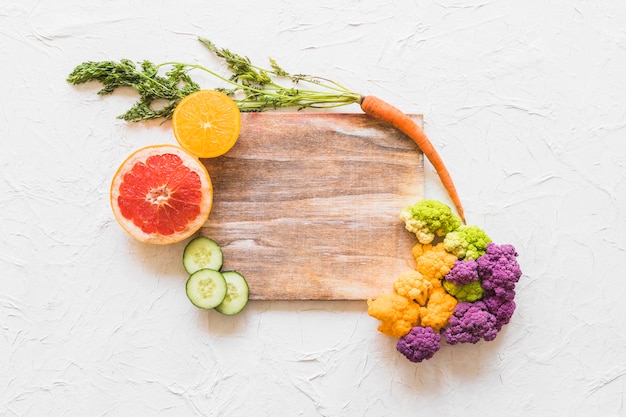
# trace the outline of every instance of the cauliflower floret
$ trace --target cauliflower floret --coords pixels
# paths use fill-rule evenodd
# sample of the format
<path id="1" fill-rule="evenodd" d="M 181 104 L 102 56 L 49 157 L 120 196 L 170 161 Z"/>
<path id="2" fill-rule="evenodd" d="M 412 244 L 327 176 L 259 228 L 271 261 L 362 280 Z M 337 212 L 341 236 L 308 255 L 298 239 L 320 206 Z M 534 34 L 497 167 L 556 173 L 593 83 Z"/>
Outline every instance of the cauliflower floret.
<path id="1" fill-rule="evenodd" d="M 445 280 L 450 282 L 458 286 L 468 284 L 479 280 L 478 268 L 478 264 L 476 260 L 470 259 L 465 261 L 456 260 L 453 267 L 445 277 L 444 276 Z"/>
<path id="2" fill-rule="evenodd" d="M 445 326 L 447 325 L 449 319 L 453 313 L 458 301 L 443 289 L 443 287 L 439 287 L 432 290 L 430 297 L 426 306 L 420 309 L 420 324 L 424 327 L 430 327 L 437 331 L 441 330 Z"/>
<path id="3" fill-rule="evenodd" d="M 454 255 L 460 260 L 469 259 L 476 259 L 485 253 L 488 244 L 492 241 L 485 232 L 477 226 L 473 225 L 461 226 L 455 230 L 447 234 L 444 240 L 444 244 L 445 250 Z"/>
<path id="4" fill-rule="evenodd" d="M 463 302 L 471 302 L 479 300 L 483 298 L 484 292 L 479 281 L 475 281 L 468 284 L 461 285 L 457 285 L 444 279 L 443 284 L 444 289 L 451 295 L 455 297 L 458 301 Z"/>
<path id="5" fill-rule="evenodd" d="M 429 244 L 424 245 L 418 243 L 412 248 L 412 253 L 417 263 L 417 271 L 430 280 L 434 288 L 441 285 L 440 279 L 447 274 L 454 265 L 457 258 L 445 250 L 443 242 L 433 246 Z"/>
<path id="6" fill-rule="evenodd" d="M 406 335 L 398 340 L 396 347 L 396 349 L 412 362 L 418 363 L 433 357 L 435 353 L 439 350 L 441 345 L 440 342 L 441 336 L 429 327 L 424 327 L 416 326 Z"/>
<path id="7" fill-rule="evenodd" d="M 515 287 L 522 274 L 521 269 L 516 259 L 518 255 L 515 249 L 512 245 L 499 245 L 492 243 L 487 244 L 486 253 L 477 260 L 478 268 L 478 273 L 481 277 L 483 286 L 489 294 L 501 298 L 505 301 L 512 300 L 515 295 Z"/>
<path id="8" fill-rule="evenodd" d="M 433 200 L 422 200 L 406 208 L 401 212 L 400 217 L 405 223 L 405 228 L 409 231 L 415 234 L 419 242 L 424 244 L 428 244 L 432 242 L 436 236 L 442 237 L 462 224 L 461 218 L 453 213 L 450 207 L 439 201 Z"/>
<path id="9" fill-rule="evenodd" d="M 420 306 L 408 298 L 395 293 L 386 293 L 373 300 L 368 300 L 368 314 L 373 317 L 382 321 L 378 329 L 381 333 L 394 337 L 399 338 L 407 334 L 412 328 L 418 324 L 419 320 Z"/>
<path id="10" fill-rule="evenodd" d="M 404 296 L 415 301 L 419 304 L 423 306 L 425 305 L 430 293 L 432 286 L 431 282 L 420 273 L 414 270 L 410 270 L 399 275 L 393 283 L 394 289 L 397 294 Z"/>
<path id="11" fill-rule="evenodd" d="M 445 338 L 446 342 L 452 345 L 460 343 L 476 343 L 482 339 L 489 341 L 493 340 L 497 335 L 498 331 L 496 318 L 488 309 L 483 301 L 479 301 L 472 303 L 458 303 L 453 314 L 450 318 L 448 327 L 442 330 L 442 334 Z"/>
<path id="12" fill-rule="evenodd" d="M 500 298 L 493 296 L 488 296 L 483 299 L 483 301 L 491 314 L 493 314 L 496 320 L 496 328 L 499 332 L 504 325 L 508 324 L 516 308 L 516 304 L 514 300 L 504 300 Z"/>

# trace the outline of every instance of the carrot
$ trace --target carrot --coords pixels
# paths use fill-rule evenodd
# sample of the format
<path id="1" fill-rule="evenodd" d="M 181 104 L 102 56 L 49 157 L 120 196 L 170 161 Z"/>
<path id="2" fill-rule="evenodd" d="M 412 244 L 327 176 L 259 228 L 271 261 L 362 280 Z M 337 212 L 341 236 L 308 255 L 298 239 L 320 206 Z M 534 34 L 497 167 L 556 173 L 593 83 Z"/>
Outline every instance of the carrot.
<path id="1" fill-rule="evenodd" d="M 442 159 L 433 145 L 422 129 L 408 116 L 400 110 L 377 97 L 373 96 L 364 96 L 360 104 L 363 111 L 369 115 L 385 122 L 398 129 L 412 139 L 418 146 L 434 167 L 444 187 L 455 206 L 458 213 L 464 224 L 466 223 L 462 205 L 451 176 Z"/>

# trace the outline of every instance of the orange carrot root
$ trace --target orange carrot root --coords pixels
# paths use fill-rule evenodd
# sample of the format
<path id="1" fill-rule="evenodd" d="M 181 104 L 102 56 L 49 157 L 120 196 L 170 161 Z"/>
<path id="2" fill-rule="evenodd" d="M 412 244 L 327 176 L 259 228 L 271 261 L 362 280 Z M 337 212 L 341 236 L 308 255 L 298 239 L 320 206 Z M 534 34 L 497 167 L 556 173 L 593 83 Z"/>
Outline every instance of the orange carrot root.
<path id="1" fill-rule="evenodd" d="M 385 122 L 393 126 L 408 136 L 416 143 L 435 169 L 440 179 L 464 224 L 466 223 L 462 205 L 451 176 L 439 154 L 421 128 L 408 116 L 400 110 L 384 101 L 374 96 L 364 96 L 361 102 L 361 107 L 364 112 L 369 115 Z"/>

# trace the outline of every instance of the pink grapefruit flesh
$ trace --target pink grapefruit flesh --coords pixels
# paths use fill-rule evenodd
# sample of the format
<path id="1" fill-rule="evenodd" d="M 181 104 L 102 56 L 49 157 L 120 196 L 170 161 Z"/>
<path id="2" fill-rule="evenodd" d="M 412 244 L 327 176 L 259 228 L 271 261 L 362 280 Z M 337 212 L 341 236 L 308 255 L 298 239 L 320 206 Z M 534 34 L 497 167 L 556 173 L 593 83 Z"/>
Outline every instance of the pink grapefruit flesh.
<path id="1" fill-rule="evenodd" d="M 211 210 L 213 193 L 210 177 L 204 165 L 195 157 L 177 146 L 167 145 L 156 145 L 143 148 L 130 155 L 117 170 L 111 185 L 111 204 L 115 217 L 124 230 L 141 242 L 157 244 L 167 244 L 181 241 L 195 233 L 206 221 Z"/>

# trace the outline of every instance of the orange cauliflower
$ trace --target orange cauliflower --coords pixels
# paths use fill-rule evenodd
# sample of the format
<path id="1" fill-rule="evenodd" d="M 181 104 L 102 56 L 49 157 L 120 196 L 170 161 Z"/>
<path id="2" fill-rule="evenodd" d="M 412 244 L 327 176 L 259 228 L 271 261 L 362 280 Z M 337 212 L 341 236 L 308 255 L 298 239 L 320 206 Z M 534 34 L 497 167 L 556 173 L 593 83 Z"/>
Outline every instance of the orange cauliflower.
<path id="1" fill-rule="evenodd" d="M 457 303 L 457 299 L 446 292 L 444 288 L 440 286 L 432 290 L 426 307 L 420 307 L 421 326 L 426 327 L 431 327 L 437 332 L 447 325 L 449 319 L 453 313 Z"/>
<path id="2" fill-rule="evenodd" d="M 368 300 L 368 314 L 377 319 L 382 320 L 378 328 L 381 333 L 398 338 L 405 336 L 412 328 L 418 324 L 419 320 L 420 306 L 408 298 L 395 293 L 386 293 L 373 300 Z"/>
<path id="3" fill-rule="evenodd" d="M 431 291 L 433 287 L 431 282 L 419 272 L 414 270 L 410 270 L 399 275 L 393 283 L 394 289 L 397 294 L 404 296 L 415 301 L 422 306 L 425 306 Z"/>
<path id="4" fill-rule="evenodd" d="M 436 245 L 417 243 L 412 249 L 412 254 L 416 260 L 417 264 L 417 271 L 430 280 L 434 287 L 441 286 L 441 280 L 450 270 L 453 267 L 457 257 L 447 252 L 444 247 L 443 242 Z"/>

